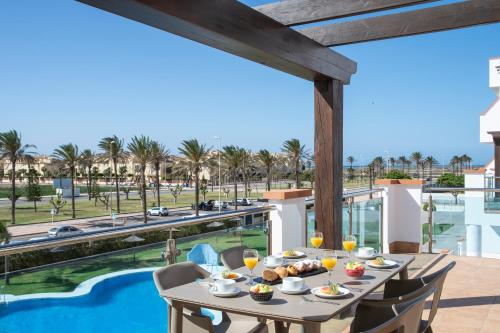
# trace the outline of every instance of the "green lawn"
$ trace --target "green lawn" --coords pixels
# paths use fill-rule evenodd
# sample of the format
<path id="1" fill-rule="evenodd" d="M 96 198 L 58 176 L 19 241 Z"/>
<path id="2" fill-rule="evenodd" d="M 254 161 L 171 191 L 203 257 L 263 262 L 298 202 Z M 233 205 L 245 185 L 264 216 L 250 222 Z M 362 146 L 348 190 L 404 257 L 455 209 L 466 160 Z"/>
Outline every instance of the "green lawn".
<path id="1" fill-rule="evenodd" d="M 51 221 L 50 209 L 53 207 L 47 203 L 37 205 L 39 211 L 35 212 L 32 204 L 24 204 L 16 206 L 16 224 L 25 224 Z M 93 200 L 78 200 L 76 203 L 76 218 L 103 216 L 109 215 L 109 212 L 102 203 L 98 202 L 96 206 Z M 173 203 L 173 197 L 169 194 L 161 194 L 161 203 L 169 208 L 190 206 L 194 201 L 194 191 L 181 192 L 176 204 Z M 139 197 L 134 196 L 127 201 L 123 195 L 120 200 L 121 206 L 121 213 L 132 213 L 141 211 L 141 202 Z M 71 220 L 71 202 L 68 200 L 67 204 L 62 208 L 59 215 L 54 217 L 54 221 L 67 220 Z M 10 207 L 0 207 L 0 223 L 10 223 Z M 147 196 L 148 207 L 154 206 L 156 201 L 149 190 Z M 218 199 L 218 191 L 207 193 L 206 199 Z M 262 192 L 258 192 L 252 191 L 251 198 L 257 198 L 262 196 Z M 243 195 L 243 191 L 237 195 L 241 198 Z M 113 207 L 116 208 L 116 203 L 113 199 Z M 201 196 L 199 200 L 204 200 Z"/>
<path id="2" fill-rule="evenodd" d="M 80 283 L 93 277 L 121 270 L 137 268 L 164 266 L 164 262 L 161 258 L 161 252 L 164 247 L 164 243 L 152 248 L 136 251 L 136 260 L 133 259 L 133 252 L 124 253 L 118 255 L 102 256 L 98 258 L 89 259 L 57 267 L 41 269 L 36 271 L 13 276 L 10 280 L 10 284 L 5 287 L 5 293 L 17 295 L 46 292 L 66 292 L 74 290 Z M 178 246 L 182 251 L 177 261 L 185 261 L 187 252 L 197 243 L 209 243 L 219 252 L 224 249 L 243 244 L 248 247 L 257 249 L 264 257 L 267 253 L 267 235 L 260 229 L 243 231 L 241 238 L 239 232 L 221 232 L 216 235 L 206 236 L 201 235 L 196 239 L 184 240 L 178 239 Z"/>
<path id="3" fill-rule="evenodd" d="M 41 195 L 43 196 L 50 195 L 54 195 L 57 193 L 56 192 L 52 185 L 40 185 L 41 191 Z M 8 198 L 8 197 L 10 193 L 10 188 L 6 186 L 2 186 L 1 188 L 0 186 L 0 198 Z M 16 188 L 16 194 L 23 196 L 25 196 L 25 185 L 21 185 L 17 187 Z M 116 190 L 114 186 L 101 186 L 100 189 L 103 192 L 112 191 Z M 87 187 L 85 186 L 78 186 L 80 189 L 80 193 L 87 193 Z"/>

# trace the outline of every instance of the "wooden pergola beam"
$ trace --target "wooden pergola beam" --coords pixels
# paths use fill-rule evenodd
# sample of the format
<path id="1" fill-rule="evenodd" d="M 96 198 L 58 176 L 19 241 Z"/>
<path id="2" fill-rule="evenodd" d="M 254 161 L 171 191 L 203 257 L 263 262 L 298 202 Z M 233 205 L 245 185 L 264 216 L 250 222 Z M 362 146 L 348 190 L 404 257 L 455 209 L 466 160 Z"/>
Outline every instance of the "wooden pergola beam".
<path id="1" fill-rule="evenodd" d="M 81 2 L 104 10 L 145 24 L 204 44 L 265 65 L 310 81 L 325 78 L 333 78 L 339 80 L 345 84 L 349 83 L 351 75 L 356 71 L 356 63 L 344 56 L 329 49 L 257 11 L 235 0 L 170 0 L 166 1 L 156 0 L 78 0 Z"/>
<path id="2" fill-rule="evenodd" d="M 288 1 L 275 2 L 254 7 L 254 9 L 264 14 L 285 25 L 290 26 L 303 24 L 327 20 L 357 15 L 369 13 L 384 10 L 397 8 L 435 1 L 437 0 L 338 0 L 334 1 L 330 0 L 286 0 Z"/>
<path id="3" fill-rule="evenodd" d="M 406 36 L 461 28 L 483 24 L 500 22 L 500 0 L 470 0 L 463 2 L 406 12 L 332 24 L 324 26 L 308 28 L 299 31 L 306 36 L 325 46 L 334 46 Z"/>

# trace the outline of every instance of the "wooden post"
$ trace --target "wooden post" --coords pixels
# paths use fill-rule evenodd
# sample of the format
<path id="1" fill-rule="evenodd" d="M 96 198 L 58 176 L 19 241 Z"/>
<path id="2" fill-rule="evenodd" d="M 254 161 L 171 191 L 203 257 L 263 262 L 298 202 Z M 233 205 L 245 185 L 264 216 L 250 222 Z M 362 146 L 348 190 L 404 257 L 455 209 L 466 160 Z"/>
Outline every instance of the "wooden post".
<path id="1" fill-rule="evenodd" d="M 315 206 L 316 224 L 318 231 L 323 232 L 325 248 L 341 249 L 342 239 L 342 206 L 343 184 L 342 174 L 343 164 L 343 85 L 340 81 L 333 79 L 315 80 L 314 87 L 315 144 L 314 151 L 316 169 L 315 170 Z"/>

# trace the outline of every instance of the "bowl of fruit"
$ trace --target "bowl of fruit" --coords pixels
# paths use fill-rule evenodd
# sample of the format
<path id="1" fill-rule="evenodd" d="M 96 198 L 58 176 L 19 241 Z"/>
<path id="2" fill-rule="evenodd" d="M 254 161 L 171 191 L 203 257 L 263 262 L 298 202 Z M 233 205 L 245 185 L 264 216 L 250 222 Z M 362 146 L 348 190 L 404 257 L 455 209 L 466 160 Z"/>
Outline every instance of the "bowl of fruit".
<path id="1" fill-rule="evenodd" d="M 365 269 L 363 265 L 361 263 L 353 261 L 351 261 L 347 263 L 345 267 L 345 271 L 348 276 L 358 278 L 362 277 L 364 275 Z"/>
<path id="2" fill-rule="evenodd" d="M 257 284 L 251 287 L 249 292 L 252 299 L 259 302 L 266 302 L 272 299 L 273 295 L 273 289 L 271 286 L 264 284 Z"/>

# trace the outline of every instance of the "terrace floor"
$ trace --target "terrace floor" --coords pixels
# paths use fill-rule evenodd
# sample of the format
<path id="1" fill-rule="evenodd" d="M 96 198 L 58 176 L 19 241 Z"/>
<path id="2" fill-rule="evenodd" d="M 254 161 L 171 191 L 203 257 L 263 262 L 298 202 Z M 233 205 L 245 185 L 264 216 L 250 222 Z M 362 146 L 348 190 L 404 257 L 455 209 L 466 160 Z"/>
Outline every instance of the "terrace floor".
<path id="1" fill-rule="evenodd" d="M 447 276 L 438 312 L 432 326 L 434 333 L 500 333 L 500 260 L 483 258 L 464 257 L 445 255 L 428 272 L 432 272 L 441 268 L 451 261 L 456 261 L 457 265 Z M 327 332 L 346 332 L 352 318 L 347 318 L 342 320 L 334 319 L 324 324 L 321 330 Z M 432 257 L 428 255 L 418 255 L 417 259 L 409 270 L 410 276 L 418 273 Z M 299 332 L 299 327 L 292 325 L 290 332 Z M 273 325 L 269 325 L 270 331 L 274 332 Z"/>

